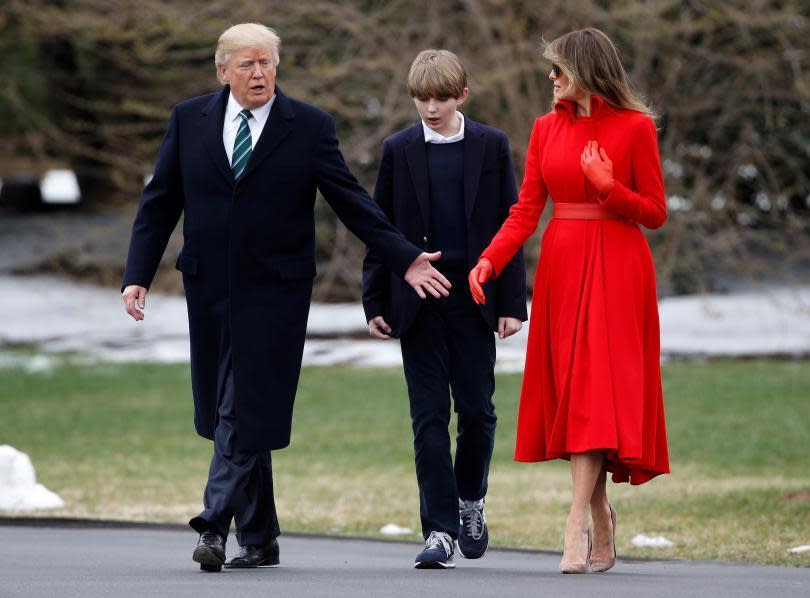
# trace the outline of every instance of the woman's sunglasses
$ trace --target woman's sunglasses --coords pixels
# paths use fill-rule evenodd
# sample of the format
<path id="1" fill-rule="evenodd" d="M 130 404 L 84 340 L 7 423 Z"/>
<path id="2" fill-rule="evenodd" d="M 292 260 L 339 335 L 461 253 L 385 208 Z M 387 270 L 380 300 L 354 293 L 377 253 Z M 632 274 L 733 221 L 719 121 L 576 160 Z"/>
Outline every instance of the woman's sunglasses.
<path id="1" fill-rule="evenodd" d="M 560 77 L 562 73 L 561 69 L 556 63 L 552 63 L 552 73 L 553 71 L 555 77 Z"/>

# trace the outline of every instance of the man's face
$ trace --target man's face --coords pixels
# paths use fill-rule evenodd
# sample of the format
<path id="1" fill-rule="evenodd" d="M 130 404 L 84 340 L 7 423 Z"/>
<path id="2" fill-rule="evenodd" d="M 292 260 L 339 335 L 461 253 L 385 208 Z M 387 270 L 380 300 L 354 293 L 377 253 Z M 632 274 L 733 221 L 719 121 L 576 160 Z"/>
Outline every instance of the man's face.
<path id="1" fill-rule="evenodd" d="M 220 78 L 230 85 L 233 96 L 242 107 L 249 110 L 260 107 L 268 102 L 273 95 L 275 86 L 276 66 L 272 51 L 268 48 L 247 48 L 233 52 L 224 64 L 219 66 Z"/>

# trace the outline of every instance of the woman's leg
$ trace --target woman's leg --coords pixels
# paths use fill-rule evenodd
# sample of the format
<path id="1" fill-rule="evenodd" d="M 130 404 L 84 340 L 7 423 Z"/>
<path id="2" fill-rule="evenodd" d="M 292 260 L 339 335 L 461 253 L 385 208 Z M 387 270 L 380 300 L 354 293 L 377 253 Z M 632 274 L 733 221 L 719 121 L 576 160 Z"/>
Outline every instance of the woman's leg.
<path id="1" fill-rule="evenodd" d="M 563 562 L 585 562 L 588 556 L 587 532 L 588 528 L 588 508 L 602 470 L 603 455 L 600 451 L 590 453 L 571 454 L 571 466 L 573 486 L 573 495 L 571 509 L 566 523 L 565 546 L 563 558 Z"/>
<path id="2" fill-rule="evenodd" d="M 590 502 L 592 519 L 593 519 L 593 547 L 592 551 L 593 555 L 608 556 L 613 556 L 613 531 L 608 499 L 606 489 L 606 476 L 608 471 L 603 467 L 596 483 Z"/>

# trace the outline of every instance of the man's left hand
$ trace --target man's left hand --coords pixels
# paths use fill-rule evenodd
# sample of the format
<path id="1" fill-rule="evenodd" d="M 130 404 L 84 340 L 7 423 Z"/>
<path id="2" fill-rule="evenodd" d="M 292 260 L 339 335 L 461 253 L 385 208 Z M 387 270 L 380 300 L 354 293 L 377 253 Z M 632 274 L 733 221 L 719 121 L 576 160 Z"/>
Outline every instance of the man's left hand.
<path id="1" fill-rule="evenodd" d="M 412 286 L 421 299 L 427 299 L 426 291 L 436 298 L 445 297 L 449 296 L 449 290 L 452 286 L 449 280 L 430 264 L 435 261 L 441 258 L 441 251 L 433 253 L 429 253 L 423 252 L 414 260 L 407 270 L 404 276 L 404 280 L 411 286 Z"/>
<path id="2" fill-rule="evenodd" d="M 498 320 L 498 333 L 500 339 L 504 339 L 514 334 L 522 329 L 522 321 L 516 318 L 508 317 L 500 317 Z"/>

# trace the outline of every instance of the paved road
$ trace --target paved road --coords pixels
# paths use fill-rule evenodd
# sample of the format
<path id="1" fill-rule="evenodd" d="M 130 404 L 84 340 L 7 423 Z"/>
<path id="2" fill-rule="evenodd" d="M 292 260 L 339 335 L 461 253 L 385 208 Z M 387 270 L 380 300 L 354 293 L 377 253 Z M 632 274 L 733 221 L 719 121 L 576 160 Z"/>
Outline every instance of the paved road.
<path id="1" fill-rule="evenodd" d="M 652 596 L 657 598 L 703 596 L 718 598 L 810 596 L 810 570 L 704 562 L 663 562 L 634 560 L 619 563 L 613 571 L 603 574 L 564 576 L 556 572 L 560 555 L 545 553 L 492 550 L 480 561 L 459 560 L 455 571 L 417 571 L 410 567 L 418 546 L 414 544 L 345 539 L 282 536 L 280 569 L 229 571 L 213 574 L 200 572 L 190 558 L 196 539 L 192 532 L 169 529 L 136 529 L 56 528 L 0 525 L 0 598 L 146 597 L 157 596 L 184 598 L 261 596 L 398 597 L 513 597 L 546 596 L 556 598 L 587 596 L 630 598 Z M 230 538 L 229 553 L 235 549 L 234 537 Z"/>
<path id="2" fill-rule="evenodd" d="M 97 213 L 53 212 L 42 214 L 19 214 L 0 211 L 0 273 L 10 273 L 19 269 L 40 268 L 58 259 L 68 259 L 113 270 L 121 266 L 126 256 L 133 215 L 132 210 L 123 210 Z"/>

